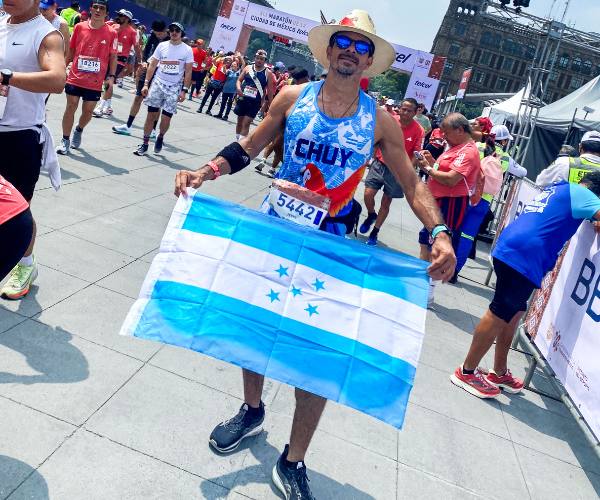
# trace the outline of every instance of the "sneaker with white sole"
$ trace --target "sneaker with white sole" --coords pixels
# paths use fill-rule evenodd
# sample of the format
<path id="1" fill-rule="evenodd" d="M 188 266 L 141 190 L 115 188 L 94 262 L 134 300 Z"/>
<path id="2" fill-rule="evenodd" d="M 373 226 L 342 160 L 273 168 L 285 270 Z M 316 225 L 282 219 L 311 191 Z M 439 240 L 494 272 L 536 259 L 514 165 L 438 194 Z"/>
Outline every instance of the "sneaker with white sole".
<path id="1" fill-rule="evenodd" d="M 103 115 L 108 116 L 112 115 L 113 114 L 113 110 L 112 107 L 104 107 L 102 111 Z"/>
<path id="2" fill-rule="evenodd" d="M 521 392 L 524 386 L 523 380 L 513 376 L 511 372 L 507 369 L 503 375 L 499 375 L 493 370 L 489 370 L 488 374 L 484 378 L 491 384 L 502 389 L 507 392 L 512 394 L 516 394 Z"/>
<path id="3" fill-rule="evenodd" d="M 127 136 L 131 135 L 131 131 L 129 127 L 125 124 L 121 124 L 123 125 L 114 126 L 112 127 L 112 131 L 117 134 L 122 135 L 127 135 Z"/>
<path id="4" fill-rule="evenodd" d="M 463 373 L 463 367 L 461 364 L 450 377 L 452 383 L 463 389 L 473 395 L 480 398 L 495 398 L 501 393 L 500 389 L 493 384 L 489 383 L 479 368 L 475 369 L 473 374 L 467 374 Z"/>
<path id="5" fill-rule="evenodd" d="M 81 146 L 82 136 L 82 131 L 78 131 L 76 127 L 73 132 L 72 138 L 71 141 L 71 147 L 75 149 L 77 149 Z"/>
<path id="6" fill-rule="evenodd" d="M 66 155 L 68 155 L 70 151 L 70 140 L 68 139 L 62 138 L 60 144 L 56 149 L 57 154 Z"/>
<path id="7" fill-rule="evenodd" d="M 291 467 L 286 463 L 289 449 L 289 445 L 286 445 L 284 450 L 273 469 L 272 474 L 272 479 L 275 486 L 283 495 L 286 500 L 316 500 L 310 489 L 306 466 L 303 461 L 297 462 Z"/>
<path id="8" fill-rule="evenodd" d="M 94 117 L 103 117 L 103 107 L 101 104 L 97 104 L 92 113 Z"/>
<path id="9" fill-rule="evenodd" d="M 138 146 L 138 148 L 132 153 L 138 156 L 144 156 L 147 154 L 148 148 L 148 144 L 145 144 L 143 143 Z"/>
<path id="10" fill-rule="evenodd" d="M 18 263 L 12 270 L 9 275 L 9 279 L 5 284 L 0 291 L 0 296 L 8 299 L 15 300 L 22 298 L 29 292 L 32 284 L 37 277 L 38 273 L 36 260 L 34 256 L 33 264 L 29 266 Z"/>
<path id="11" fill-rule="evenodd" d="M 151 132 L 150 137 L 149 135 L 150 140 L 156 140 L 157 136 L 157 134 L 156 130 L 153 129 Z"/>
<path id="12" fill-rule="evenodd" d="M 209 439 L 209 445 L 219 452 L 224 453 L 230 452 L 236 449 L 244 438 L 258 435 L 263 429 L 262 425 L 265 415 L 264 403 L 261 401 L 258 409 L 251 411 L 250 407 L 245 402 L 241 407 L 238 413 L 232 418 L 217 425 L 212 432 Z"/>

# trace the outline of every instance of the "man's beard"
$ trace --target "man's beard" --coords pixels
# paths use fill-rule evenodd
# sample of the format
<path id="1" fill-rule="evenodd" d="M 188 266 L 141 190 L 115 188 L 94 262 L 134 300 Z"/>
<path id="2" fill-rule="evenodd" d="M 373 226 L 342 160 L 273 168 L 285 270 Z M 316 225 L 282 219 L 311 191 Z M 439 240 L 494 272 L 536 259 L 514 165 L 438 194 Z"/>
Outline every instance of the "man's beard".
<path id="1" fill-rule="evenodd" d="M 355 69 L 349 67 L 339 66 L 335 69 L 336 73 L 342 77 L 347 78 L 354 75 L 356 71 Z"/>

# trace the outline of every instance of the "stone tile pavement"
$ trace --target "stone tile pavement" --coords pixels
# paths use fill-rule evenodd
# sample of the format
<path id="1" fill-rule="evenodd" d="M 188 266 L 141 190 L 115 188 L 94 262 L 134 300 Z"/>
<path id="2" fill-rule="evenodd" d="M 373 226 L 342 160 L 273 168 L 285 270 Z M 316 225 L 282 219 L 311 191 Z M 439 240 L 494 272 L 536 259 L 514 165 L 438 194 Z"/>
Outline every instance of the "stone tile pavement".
<path id="1" fill-rule="evenodd" d="M 270 469 L 288 438 L 293 408 L 293 392 L 289 387 L 269 380 L 264 390 L 268 413 L 264 433 L 248 442 L 235 454 L 219 457 L 208 448 L 207 437 L 215 423 L 235 413 L 241 402 L 241 379 L 239 369 L 192 352 L 116 335 L 123 319 L 134 299 L 157 248 L 175 200 L 171 190 L 176 169 L 197 166 L 234 138 L 234 125 L 195 113 L 197 104 L 184 103 L 174 120 L 162 154 L 139 158 L 131 154 L 140 139 L 143 114 L 139 116 L 132 137 L 115 136 L 109 128 L 127 116 L 132 94 L 126 90 L 116 90 L 113 118 L 95 119 L 84 132 L 82 148 L 62 160 L 64 187 L 56 194 L 41 177 L 32 207 L 38 226 L 37 256 L 41 272 L 29 297 L 19 302 L 0 301 L 0 499 L 259 499 L 278 498 L 270 482 Z M 400 432 L 366 415 L 329 403 L 307 458 L 313 491 L 318 499 L 455 499 L 597 498 L 600 491 L 600 462 L 563 405 L 532 392 L 484 403 L 450 384 L 448 377 L 466 352 L 473 328 L 493 291 L 481 285 L 487 269 L 484 252 L 468 264 L 458 285 L 437 287 L 436 308 L 428 315 L 427 332 L 404 429 Z M 251 169 L 207 185 L 204 191 L 249 206 L 258 206 L 270 181 Z M 419 224 L 403 199 L 394 203 L 389 220 L 380 234 L 383 245 L 416 255 Z M 50 96 L 48 118 L 55 137 L 59 138 L 64 96 Z M 510 361 L 517 375 L 524 375 L 526 358 L 514 352 Z M 547 389 L 543 374 L 535 374 L 534 385 Z"/>

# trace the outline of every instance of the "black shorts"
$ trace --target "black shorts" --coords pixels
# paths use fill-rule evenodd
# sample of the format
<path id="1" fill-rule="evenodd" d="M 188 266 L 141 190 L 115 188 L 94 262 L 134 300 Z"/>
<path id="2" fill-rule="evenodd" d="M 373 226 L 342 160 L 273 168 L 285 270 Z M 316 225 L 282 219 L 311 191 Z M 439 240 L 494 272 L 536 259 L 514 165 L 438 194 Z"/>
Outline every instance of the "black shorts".
<path id="1" fill-rule="evenodd" d="M 489 308 L 492 313 L 507 323 L 509 323 L 516 314 L 521 311 L 526 311 L 527 307 L 527 302 L 533 291 L 538 287 L 525 276 L 508 265 L 499 259 L 493 258 L 493 266 L 497 277 L 495 293 Z"/>
<path id="2" fill-rule="evenodd" d="M 81 98 L 85 101 L 99 101 L 101 97 L 101 92 L 99 89 L 98 91 L 84 88 L 73 85 L 67 83 L 65 86 L 65 92 L 67 95 L 76 96 Z"/>
<path id="3" fill-rule="evenodd" d="M 206 76 L 207 72 L 206 70 L 201 70 L 203 71 L 192 71 L 192 81 L 197 82 L 203 82 Z"/>
<path id="4" fill-rule="evenodd" d="M 245 97 L 238 97 L 236 105 L 234 109 L 234 113 L 239 116 L 246 116 L 251 118 L 255 118 L 260 110 L 262 105 L 262 99 L 257 99 Z"/>
<path id="5" fill-rule="evenodd" d="M 23 256 L 31 241 L 33 230 L 33 221 L 30 209 L 26 210 L 18 214 L 2 224 L 0 224 L 0 241 L 6 244 L 0 245 L 0 281 L 5 277 Z"/>
<path id="6" fill-rule="evenodd" d="M 42 155 L 43 145 L 39 143 L 40 132 L 31 130 L 0 132 L 0 151 L 2 151 L 2 161 L 0 161 L 0 174 L 14 186 L 22 195 L 28 201 L 32 200 L 35 186 L 39 178 L 42 161 Z"/>
<path id="7" fill-rule="evenodd" d="M 403 198 L 404 194 L 402 188 L 396 180 L 385 164 L 377 160 L 374 160 L 365 179 L 365 187 L 377 190 L 377 191 L 383 187 L 383 193 L 391 198 Z"/>

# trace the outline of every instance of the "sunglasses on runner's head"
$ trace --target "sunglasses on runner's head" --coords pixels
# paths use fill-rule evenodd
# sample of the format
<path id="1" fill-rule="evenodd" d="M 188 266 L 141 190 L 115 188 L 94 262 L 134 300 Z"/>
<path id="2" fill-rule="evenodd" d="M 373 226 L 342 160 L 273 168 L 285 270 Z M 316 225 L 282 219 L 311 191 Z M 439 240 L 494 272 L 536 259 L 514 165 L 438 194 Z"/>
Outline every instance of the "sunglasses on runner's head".
<path id="1" fill-rule="evenodd" d="M 346 35 L 341 34 L 337 34 L 333 36 L 333 40 L 339 49 L 343 50 L 348 49 L 354 42 L 355 50 L 359 55 L 363 55 L 369 53 L 369 55 L 373 55 L 374 49 L 372 43 L 368 41 L 360 40 L 355 40 Z"/>

